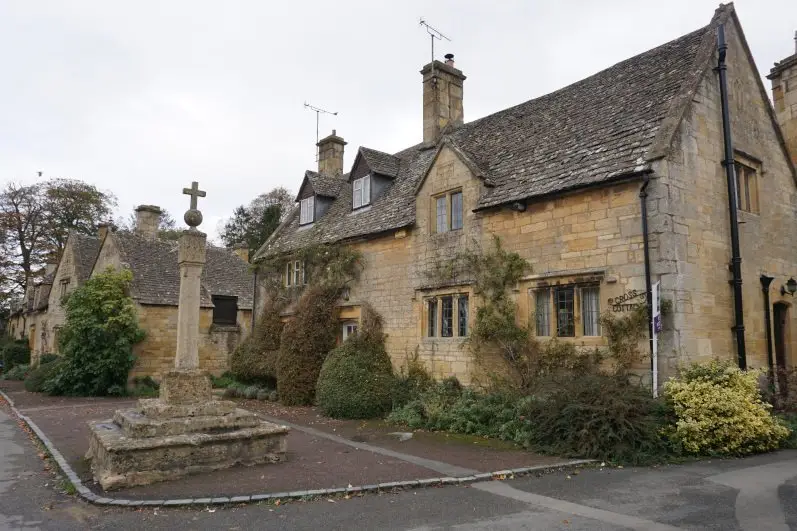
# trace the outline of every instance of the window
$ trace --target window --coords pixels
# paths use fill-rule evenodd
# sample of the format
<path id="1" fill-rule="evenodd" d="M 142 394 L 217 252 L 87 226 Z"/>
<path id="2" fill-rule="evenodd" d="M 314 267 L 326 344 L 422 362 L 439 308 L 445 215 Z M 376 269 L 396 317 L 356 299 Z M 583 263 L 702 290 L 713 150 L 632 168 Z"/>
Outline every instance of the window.
<path id="1" fill-rule="evenodd" d="M 582 308 L 583 336 L 600 336 L 600 317 L 599 294 L 599 288 L 595 286 L 593 287 L 585 287 L 581 289 Z"/>
<path id="2" fill-rule="evenodd" d="M 231 296 L 224 296 L 212 295 L 212 301 L 214 306 L 213 311 L 213 324 L 226 325 L 237 325 L 237 297 Z"/>
<path id="3" fill-rule="evenodd" d="M 461 229 L 463 225 L 462 212 L 462 192 L 456 192 L 451 195 L 451 230 Z"/>
<path id="4" fill-rule="evenodd" d="M 355 322 L 347 322 L 343 323 L 342 330 L 342 338 L 345 342 L 347 338 L 352 335 L 355 334 L 358 328 L 358 324 Z"/>
<path id="5" fill-rule="evenodd" d="M 757 173 L 755 169 L 738 162 L 735 165 L 737 196 L 737 207 L 741 210 L 753 213 L 759 213 L 757 182 Z"/>
<path id="6" fill-rule="evenodd" d="M 437 337 L 439 332 L 439 337 L 447 338 L 452 337 L 467 337 L 468 333 L 469 303 L 469 298 L 467 294 L 451 294 L 427 299 L 427 314 L 426 337 Z"/>
<path id="7" fill-rule="evenodd" d="M 302 261 L 297 260 L 287 262 L 286 265 L 284 277 L 285 282 L 284 283 L 286 287 L 305 285 L 307 282 L 304 265 Z"/>
<path id="8" fill-rule="evenodd" d="M 447 202 L 447 197 L 443 196 L 436 199 L 436 232 L 441 233 L 446 232 L 448 229 Z"/>
<path id="9" fill-rule="evenodd" d="M 436 337 L 437 308 L 437 299 L 430 299 L 428 302 L 428 312 L 427 333 L 428 337 Z"/>
<path id="10" fill-rule="evenodd" d="M 566 287 L 557 287 L 554 293 L 555 301 L 554 299 L 557 319 L 557 336 L 562 337 L 575 337 L 574 286 L 568 286 Z"/>
<path id="11" fill-rule="evenodd" d="M 435 222 L 434 227 L 436 233 L 442 233 L 463 228 L 463 198 L 461 190 L 434 197 L 434 218 Z"/>
<path id="12" fill-rule="evenodd" d="M 441 337 L 453 337 L 453 296 L 443 296 L 441 300 L 442 313 L 441 318 Z"/>
<path id="13" fill-rule="evenodd" d="M 469 302 L 468 295 L 460 295 L 458 299 L 458 336 L 466 338 L 468 329 Z"/>
<path id="14" fill-rule="evenodd" d="M 354 180 L 353 185 L 353 208 L 358 208 L 370 204 L 371 197 L 370 190 L 370 175 Z"/>
<path id="15" fill-rule="evenodd" d="M 536 331 L 536 335 L 543 337 L 551 335 L 550 320 L 550 289 L 546 288 L 535 291 L 535 309 Z"/>
<path id="16" fill-rule="evenodd" d="M 60 297 L 64 297 L 68 292 L 68 287 L 70 282 L 70 278 L 65 278 L 60 281 Z"/>
<path id="17" fill-rule="evenodd" d="M 300 224 L 306 224 L 310 223 L 314 221 L 314 195 L 309 197 L 301 200 L 300 205 Z"/>

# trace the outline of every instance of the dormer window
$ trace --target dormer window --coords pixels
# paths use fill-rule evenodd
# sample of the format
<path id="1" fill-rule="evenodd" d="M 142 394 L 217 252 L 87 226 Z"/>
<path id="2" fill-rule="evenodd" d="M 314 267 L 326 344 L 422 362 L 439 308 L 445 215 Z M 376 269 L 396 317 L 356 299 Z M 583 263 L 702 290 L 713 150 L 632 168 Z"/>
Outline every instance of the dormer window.
<path id="1" fill-rule="evenodd" d="M 306 224 L 314 222 L 314 196 L 311 196 L 301 200 L 300 205 L 300 224 Z"/>
<path id="2" fill-rule="evenodd" d="M 353 185 L 353 208 L 359 208 L 370 204 L 371 200 L 371 188 L 370 175 L 365 175 L 367 176 L 354 180 Z"/>

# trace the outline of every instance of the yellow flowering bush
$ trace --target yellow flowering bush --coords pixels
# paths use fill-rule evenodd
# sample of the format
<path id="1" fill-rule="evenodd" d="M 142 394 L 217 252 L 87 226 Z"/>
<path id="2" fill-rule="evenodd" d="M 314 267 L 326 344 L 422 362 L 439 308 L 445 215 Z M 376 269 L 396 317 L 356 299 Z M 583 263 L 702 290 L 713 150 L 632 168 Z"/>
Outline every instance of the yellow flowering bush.
<path id="1" fill-rule="evenodd" d="M 670 438 L 681 445 L 684 451 L 694 454 L 739 455 L 769 451 L 778 448 L 782 440 L 789 436 L 791 431 L 770 414 L 771 406 L 762 400 L 758 387 L 759 370 L 742 371 L 731 363 L 715 360 L 707 364 L 694 365 L 682 371 L 679 377 L 669 380 L 664 387 L 666 396 L 672 403 L 677 419 L 675 426 L 668 433 Z"/>

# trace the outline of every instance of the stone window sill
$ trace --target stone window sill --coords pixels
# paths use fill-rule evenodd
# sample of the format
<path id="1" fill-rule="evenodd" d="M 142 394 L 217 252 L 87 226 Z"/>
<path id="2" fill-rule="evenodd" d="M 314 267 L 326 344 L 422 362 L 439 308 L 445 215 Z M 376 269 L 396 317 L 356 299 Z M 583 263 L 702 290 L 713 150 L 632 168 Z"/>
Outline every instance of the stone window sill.
<path id="1" fill-rule="evenodd" d="M 240 327 L 236 324 L 223 324 L 213 323 L 210 328 L 210 332 L 240 332 Z"/>

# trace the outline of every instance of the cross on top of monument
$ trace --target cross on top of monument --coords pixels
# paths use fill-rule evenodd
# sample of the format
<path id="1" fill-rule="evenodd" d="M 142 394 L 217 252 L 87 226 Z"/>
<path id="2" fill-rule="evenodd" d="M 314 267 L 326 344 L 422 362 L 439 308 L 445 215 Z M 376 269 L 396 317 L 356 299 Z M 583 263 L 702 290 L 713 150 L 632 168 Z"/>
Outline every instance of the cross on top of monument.
<path id="1" fill-rule="evenodd" d="M 199 190 L 198 186 L 198 182 L 194 181 L 192 184 L 191 188 L 183 188 L 183 194 L 191 196 L 190 204 L 190 208 L 194 210 L 197 209 L 197 197 L 206 197 L 206 192 Z"/>
<path id="2" fill-rule="evenodd" d="M 192 184 L 191 188 L 183 188 L 183 194 L 191 196 L 190 203 L 190 209 L 185 213 L 184 218 L 185 222 L 192 230 L 202 223 L 202 215 L 197 207 L 198 197 L 205 197 L 207 192 L 199 190 L 198 182 L 194 181 Z"/>

